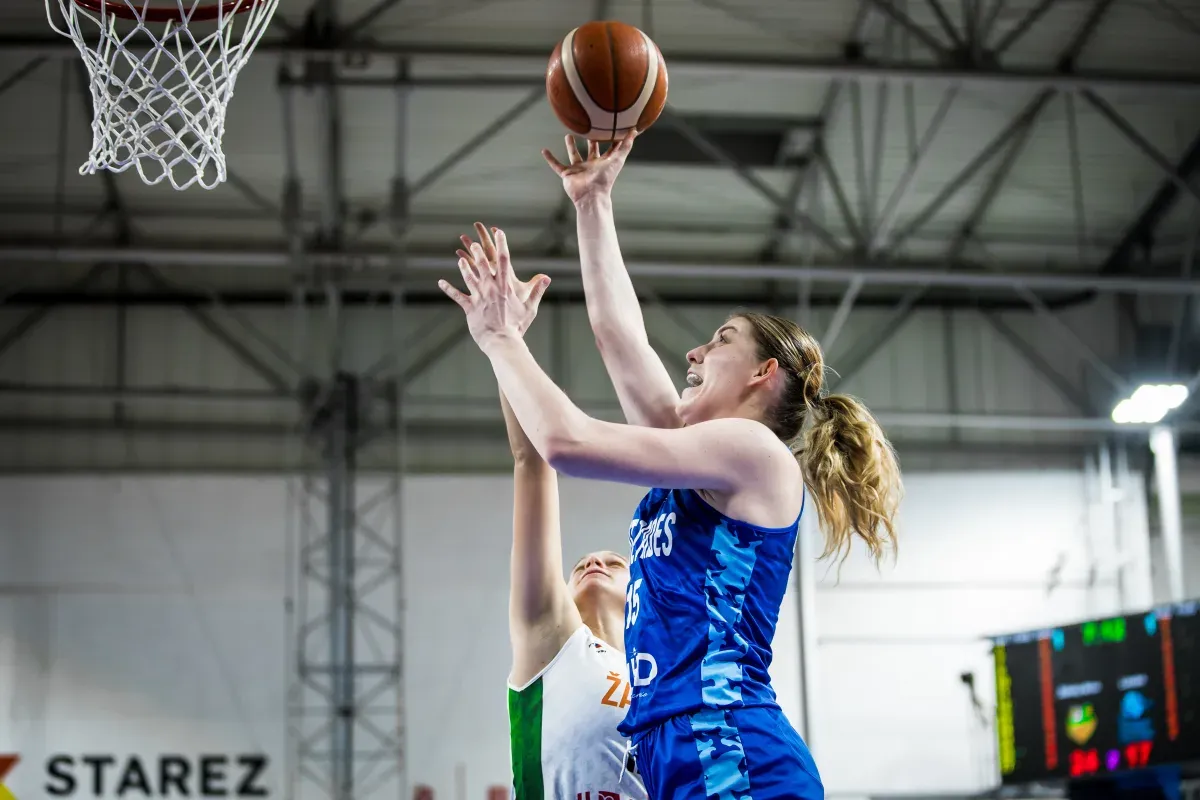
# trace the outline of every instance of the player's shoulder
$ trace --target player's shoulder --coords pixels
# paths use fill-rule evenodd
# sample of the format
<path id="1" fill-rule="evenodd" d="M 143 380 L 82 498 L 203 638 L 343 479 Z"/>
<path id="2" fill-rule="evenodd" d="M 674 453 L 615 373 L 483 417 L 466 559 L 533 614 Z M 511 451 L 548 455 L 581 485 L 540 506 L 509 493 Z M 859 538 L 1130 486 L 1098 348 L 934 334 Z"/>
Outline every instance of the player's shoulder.
<path id="1" fill-rule="evenodd" d="M 695 426 L 696 430 L 703 430 L 707 436 L 711 436 L 721 444 L 742 449 L 751 455 L 787 456 L 791 461 L 795 460 L 789 445 L 781 440 L 767 425 L 760 421 L 741 417 L 728 417 L 706 421 Z"/>

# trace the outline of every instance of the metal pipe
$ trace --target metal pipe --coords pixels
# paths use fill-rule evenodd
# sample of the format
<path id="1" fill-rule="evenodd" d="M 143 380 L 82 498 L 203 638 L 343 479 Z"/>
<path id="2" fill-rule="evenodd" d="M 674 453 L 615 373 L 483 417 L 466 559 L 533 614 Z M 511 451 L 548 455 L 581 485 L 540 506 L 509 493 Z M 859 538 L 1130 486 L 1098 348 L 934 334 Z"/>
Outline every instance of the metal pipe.
<path id="1" fill-rule="evenodd" d="M 932 286 L 998 290 L 1014 290 L 1021 287 L 1032 290 L 1095 291 L 1103 293 L 1161 295 L 1200 294 L 1200 278 L 1165 278 L 1091 274 L 1077 271 L 1026 273 L 948 270 L 946 265 L 836 265 L 686 264 L 675 262 L 648 261 L 629 265 L 630 274 L 637 277 L 687 278 L 740 281 L 755 280 L 794 281 L 807 278 L 816 282 L 846 284 L 861 278 L 865 284 L 880 286 L 907 286 L 925 284 Z M 292 269 L 291 256 L 284 251 L 254 250 L 205 250 L 132 247 L 65 247 L 0 245 L 0 263 L 89 263 L 144 262 L 160 267 L 233 267 L 243 269 Z M 308 265 L 387 272 L 395 265 L 392 252 L 364 251 L 355 253 L 310 253 L 303 256 Z M 576 259 L 527 257 L 520 260 L 521 270 L 551 274 L 579 274 Z M 412 256 L 406 263 L 408 271 L 449 274 L 453 259 L 444 256 Z"/>
<path id="2" fill-rule="evenodd" d="M 1182 602 L 1185 598 L 1182 558 L 1182 529 L 1180 489 L 1176 458 L 1175 430 L 1167 426 L 1155 426 L 1150 433 L 1150 447 L 1153 452 L 1160 524 L 1168 582 L 1169 598 L 1172 602 Z"/>
<path id="3" fill-rule="evenodd" d="M 1067 75 L 1044 69 L 944 66 L 933 64 L 881 64 L 828 59 L 799 59 L 791 57 L 724 56 L 708 53 L 677 51 L 669 55 L 672 77 L 692 77 L 708 80 L 717 72 L 727 77 L 750 76 L 779 79 L 932 81 L 979 85 L 1019 86 L 1074 91 L 1082 88 L 1197 93 L 1200 89 L 1200 74 L 1085 70 Z M 256 55 L 268 53 L 285 54 L 312 61 L 339 61 L 347 57 L 429 58 L 465 66 L 464 61 L 479 60 L 479 76 L 494 76 L 497 71 L 514 66 L 528 66 L 530 78 L 543 69 L 550 47 L 485 46 L 470 44 L 391 44 L 366 42 L 323 48 L 307 48 L 282 40 L 265 40 L 257 46 Z M 79 58 L 77 49 L 55 37 L 0 36 L 0 49 L 16 57 Z"/>

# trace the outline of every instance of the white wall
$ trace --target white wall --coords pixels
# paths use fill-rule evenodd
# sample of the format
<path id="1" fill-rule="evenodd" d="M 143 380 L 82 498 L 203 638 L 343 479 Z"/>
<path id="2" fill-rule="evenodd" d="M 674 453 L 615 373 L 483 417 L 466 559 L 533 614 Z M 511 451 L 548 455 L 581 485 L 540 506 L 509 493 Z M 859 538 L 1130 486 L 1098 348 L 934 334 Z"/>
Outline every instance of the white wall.
<path id="1" fill-rule="evenodd" d="M 260 750 L 273 755 L 272 786 L 283 778 L 285 629 L 284 607 L 286 491 L 280 478 L 32 479 L 0 480 L 0 752 L 17 751 L 27 758 L 8 781 L 18 797 L 39 796 L 36 773 L 49 752 L 220 753 Z M 973 727 L 959 673 L 975 669 L 982 702 L 990 705 L 991 681 L 983 635 L 1107 613 L 1118 603 L 1111 582 L 1102 577 L 1089 586 L 1088 494 L 1082 472 L 909 474 L 899 563 L 877 574 L 856 552 L 839 576 L 818 566 L 812 713 L 814 749 L 831 794 L 969 789 L 990 783 L 990 736 Z M 510 485 L 504 478 L 422 477 L 409 480 L 406 493 L 407 675 L 410 781 L 433 785 L 441 798 L 455 798 L 456 765 L 466 767 L 465 798 L 482 798 L 485 786 L 509 780 L 504 682 L 509 657 L 505 624 Z M 564 481 L 566 558 L 601 546 L 624 550 L 626 523 L 641 491 L 629 487 Z M 794 717 L 800 710 L 797 599 L 787 598 L 776 643 L 775 681 L 784 707 Z M 1060 560 L 1059 584 L 1048 592 L 1047 578 Z"/>
<path id="2" fill-rule="evenodd" d="M 961 673 L 974 672 L 979 699 L 990 717 L 994 688 L 986 635 L 1073 621 L 1120 608 L 1115 580 L 1098 571 L 1093 579 L 1088 485 L 1082 472 L 1048 471 L 1036 473 L 909 474 L 906 479 L 908 492 L 902 511 L 902 538 L 897 563 L 877 574 L 860 552 L 850 557 L 839 576 L 831 569 L 821 581 L 818 592 L 815 755 L 830 790 L 863 794 L 971 790 L 994 782 L 992 733 L 975 720 Z"/>

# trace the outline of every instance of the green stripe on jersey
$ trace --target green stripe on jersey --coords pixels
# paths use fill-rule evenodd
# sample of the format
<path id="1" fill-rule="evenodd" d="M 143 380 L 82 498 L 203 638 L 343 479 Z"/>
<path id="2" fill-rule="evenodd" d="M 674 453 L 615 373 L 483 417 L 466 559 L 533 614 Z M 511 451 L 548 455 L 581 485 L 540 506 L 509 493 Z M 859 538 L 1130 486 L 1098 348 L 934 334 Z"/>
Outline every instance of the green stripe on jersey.
<path id="1" fill-rule="evenodd" d="M 508 690 L 508 700 L 510 724 L 510 741 L 515 800 L 544 800 L 544 791 L 541 758 L 543 697 L 543 681 L 540 677 L 522 691 Z"/>

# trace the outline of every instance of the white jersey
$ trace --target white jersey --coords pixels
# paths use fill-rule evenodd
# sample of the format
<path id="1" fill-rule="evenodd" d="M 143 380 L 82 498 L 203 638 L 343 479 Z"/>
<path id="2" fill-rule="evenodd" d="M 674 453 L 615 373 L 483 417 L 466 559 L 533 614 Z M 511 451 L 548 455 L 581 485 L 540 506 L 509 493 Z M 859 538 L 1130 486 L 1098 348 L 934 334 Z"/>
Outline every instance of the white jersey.
<path id="1" fill-rule="evenodd" d="M 616 731 L 629 703 L 631 690 L 623 653 L 595 637 L 585 625 L 575 631 L 553 659 L 539 674 L 520 688 L 509 684 L 508 693 L 514 800 L 646 800 L 647 792 L 631 766 L 626 739 Z"/>

